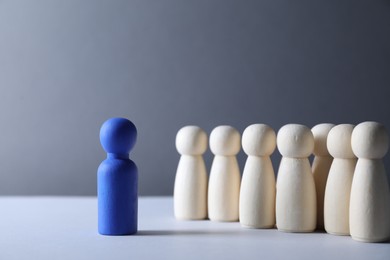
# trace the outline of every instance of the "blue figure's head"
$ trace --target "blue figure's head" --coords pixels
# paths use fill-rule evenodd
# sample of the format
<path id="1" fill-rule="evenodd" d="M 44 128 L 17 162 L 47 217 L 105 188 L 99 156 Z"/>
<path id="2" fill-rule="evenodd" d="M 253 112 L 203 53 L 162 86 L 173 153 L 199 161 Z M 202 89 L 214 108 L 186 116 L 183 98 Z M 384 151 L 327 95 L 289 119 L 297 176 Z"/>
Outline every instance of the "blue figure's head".
<path id="1" fill-rule="evenodd" d="M 127 119 L 123 118 L 111 118 L 104 122 L 100 130 L 100 142 L 104 149 L 107 153 L 120 154 L 128 154 L 135 144 L 137 136 L 137 130 L 135 126 L 132 122 Z"/>

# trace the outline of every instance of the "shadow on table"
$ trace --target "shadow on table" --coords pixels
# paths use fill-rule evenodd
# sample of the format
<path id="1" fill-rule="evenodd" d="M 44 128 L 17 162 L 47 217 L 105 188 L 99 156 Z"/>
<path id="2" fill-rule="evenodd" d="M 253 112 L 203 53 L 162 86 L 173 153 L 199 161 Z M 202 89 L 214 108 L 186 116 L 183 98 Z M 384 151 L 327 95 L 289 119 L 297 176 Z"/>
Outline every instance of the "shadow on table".
<path id="1" fill-rule="evenodd" d="M 223 235 L 236 235 L 241 234 L 243 233 L 238 230 L 139 230 L 136 235 L 139 236 L 185 236 L 204 235 L 218 235 L 216 236 Z"/>
<path id="2" fill-rule="evenodd" d="M 256 235 L 256 232 L 261 232 L 265 230 L 269 230 L 277 232 L 280 232 L 275 229 L 253 229 L 231 230 L 210 230 L 204 229 L 206 230 L 139 230 L 135 236 L 199 236 L 203 235 L 212 236 L 219 236 L 223 235 L 224 236 L 228 235 L 235 236 L 246 234 L 249 234 L 246 232 L 253 232 L 252 235 Z M 327 233 L 323 231 L 316 230 L 316 231 L 309 233 L 289 233 L 281 232 L 282 234 L 286 234 L 289 236 L 303 236 L 306 234 L 315 234 L 322 235 Z M 365 244 L 389 244 L 390 241 L 382 241 L 384 242 L 370 243 L 362 243 Z M 333 236 L 332 234 L 328 236 Z M 358 242 L 361 243 L 363 242 Z"/>

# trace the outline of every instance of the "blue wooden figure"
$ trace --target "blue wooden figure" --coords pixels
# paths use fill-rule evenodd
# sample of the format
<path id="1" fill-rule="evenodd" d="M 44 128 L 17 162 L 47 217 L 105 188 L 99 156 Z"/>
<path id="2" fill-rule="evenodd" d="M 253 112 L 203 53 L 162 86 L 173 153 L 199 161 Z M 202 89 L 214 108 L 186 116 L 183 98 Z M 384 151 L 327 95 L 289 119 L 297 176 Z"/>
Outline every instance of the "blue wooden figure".
<path id="1" fill-rule="evenodd" d="M 138 189 L 138 171 L 134 162 L 129 159 L 129 153 L 135 144 L 137 136 L 137 131 L 135 125 L 127 119 L 123 118 L 111 118 L 104 123 L 100 130 L 100 141 L 102 146 L 107 153 L 107 158 L 100 165 L 97 172 L 98 178 L 98 232 L 103 235 L 128 235 L 137 233 Z"/>

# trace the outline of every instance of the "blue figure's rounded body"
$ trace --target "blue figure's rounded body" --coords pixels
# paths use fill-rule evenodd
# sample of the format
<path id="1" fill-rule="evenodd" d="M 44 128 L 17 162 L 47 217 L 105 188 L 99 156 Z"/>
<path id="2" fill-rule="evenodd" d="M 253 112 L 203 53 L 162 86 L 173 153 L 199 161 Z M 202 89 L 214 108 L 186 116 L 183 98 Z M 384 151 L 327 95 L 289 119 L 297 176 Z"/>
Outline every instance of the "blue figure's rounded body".
<path id="1" fill-rule="evenodd" d="M 129 159 L 128 153 L 135 143 L 136 137 L 136 128 L 129 120 L 122 118 L 113 118 L 106 121 L 103 125 L 100 132 L 100 138 L 103 148 L 108 152 L 107 159 L 102 162 L 98 169 L 98 230 L 100 234 L 107 235 L 129 235 L 137 232 L 138 186 L 138 172 L 135 163 Z"/>

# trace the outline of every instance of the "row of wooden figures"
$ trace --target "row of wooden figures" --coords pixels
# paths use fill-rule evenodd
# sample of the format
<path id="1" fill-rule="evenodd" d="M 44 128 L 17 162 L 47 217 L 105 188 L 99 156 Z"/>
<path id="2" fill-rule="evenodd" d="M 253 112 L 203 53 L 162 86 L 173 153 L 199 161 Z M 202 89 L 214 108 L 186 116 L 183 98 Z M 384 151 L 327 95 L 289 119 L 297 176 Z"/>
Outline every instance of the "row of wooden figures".
<path id="1" fill-rule="evenodd" d="M 218 126 L 210 134 L 210 148 L 215 156 L 211 168 L 209 182 L 202 154 L 207 150 L 207 134 L 198 126 L 186 126 L 179 130 L 176 137 L 176 147 L 181 156 L 177 170 L 174 189 L 174 213 L 176 218 L 186 220 L 204 219 L 208 217 L 211 221 L 240 221 L 243 227 L 256 228 L 272 228 L 276 226 L 278 230 L 289 232 L 311 232 L 316 229 L 325 229 L 328 233 L 336 235 L 351 235 L 353 239 L 365 242 L 378 242 L 390 240 L 390 194 L 386 175 L 382 159 L 388 151 L 388 135 L 384 126 L 376 122 L 364 122 L 356 126 L 349 124 L 334 125 L 330 124 L 320 124 L 310 129 L 303 125 L 289 124 L 282 127 L 277 134 L 272 128 L 264 124 L 255 124 L 247 127 L 242 136 L 242 148 L 248 156 L 241 179 L 236 155 L 241 148 L 240 133 L 231 126 Z M 276 182 L 270 156 L 277 147 L 283 157 L 280 163 Z M 311 154 L 315 156 L 311 167 L 308 158 Z"/>

